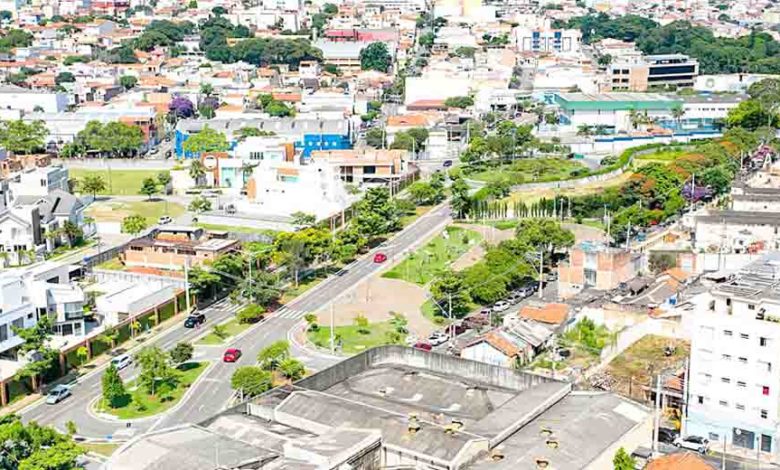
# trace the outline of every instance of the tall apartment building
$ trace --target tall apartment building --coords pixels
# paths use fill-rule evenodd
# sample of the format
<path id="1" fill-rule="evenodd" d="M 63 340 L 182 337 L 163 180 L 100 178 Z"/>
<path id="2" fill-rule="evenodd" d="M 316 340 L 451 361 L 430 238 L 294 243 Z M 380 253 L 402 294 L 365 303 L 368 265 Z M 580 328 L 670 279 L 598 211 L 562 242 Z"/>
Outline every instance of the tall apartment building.
<path id="1" fill-rule="evenodd" d="M 517 27 L 515 31 L 517 47 L 520 52 L 546 53 L 578 53 L 580 50 L 582 35 L 579 30 L 569 29 L 535 29 L 531 28 Z"/>
<path id="2" fill-rule="evenodd" d="M 774 252 L 745 267 L 734 280 L 717 285 L 707 294 L 697 297 L 697 306 L 692 325 L 693 329 L 688 388 L 688 404 L 684 432 L 688 435 L 699 435 L 712 441 L 761 452 L 777 454 L 780 418 L 780 253 Z"/>
<path id="3" fill-rule="evenodd" d="M 629 56 L 622 59 L 618 59 L 608 67 L 608 85 L 612 91 L 623 91 L 644 92 L 654 88 L 665 87 L 693 87 L 699 68 L 698 61 L 682 54 L 669 54 L 667 55 L 652 55 L 639 57 Z"/>

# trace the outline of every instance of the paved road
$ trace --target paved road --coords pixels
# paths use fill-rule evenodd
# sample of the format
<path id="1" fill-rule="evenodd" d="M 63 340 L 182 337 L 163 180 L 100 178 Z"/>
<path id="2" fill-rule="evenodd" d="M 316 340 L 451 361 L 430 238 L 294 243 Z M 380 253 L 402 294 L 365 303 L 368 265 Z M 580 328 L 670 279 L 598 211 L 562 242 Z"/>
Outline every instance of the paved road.
<path id="1" fill-rule="evenodd" d="M 352 289 L 362 281 L 381 269 L 382 265 L 373 263 L 373 253 L 351 264 L 338 275 L 333 276 L 271 315 L 267 320 L 250 328 L 232 342 L 221 347 L 196 346 L 196 359 L 214 359 L 201 380 L 192 386 L 182 403 L 163 416 L 135 422 L 128 427 L 123 423 L 103 420 L 87 412 L 89 405 L 99 394 L 102 368 L 83 378 L 73 388 L 73 395 L 58 405 L 35 404 L 20 413 L 24 421 L 35 421 L 64 430 L 66 421 L 74 420 L 80 436 L 91 438 L 127 438 L 139 433 L 183 423 L 199 421 L 221 411 L 233 396 L 229 380 L 236 366 L 253 364 L 258 351 L 274 341 L 287 338 L 290 331 L 298 325 L 306 313 L 320 309 Z M 375 251 L 382 251 L 391 257 L 405 253 L 424 241 L 451 220 L 449 206 L 442 206 L 426 214 Z M 203 330 L 192 330 L 177 326 L 166 331 L 147 344 L 155 344 L 164 349 L 171 349 L 177 342 L 193 340 Z M 299 349 L 293 345 L 293 354 L 305 362 L 308 368 L 317 370 L 337 362 L 338 358 Z M 204 311 L 212 324 L 228 318 L 238 308 L 222 301 Z M 236 364 L 227 364 L 220 361 L 221 354 L 225 347 L 238 347 L 245 353 Z M 135 369 L 129 368 L 122 373 L 126 380 L 134 375 Z"/>

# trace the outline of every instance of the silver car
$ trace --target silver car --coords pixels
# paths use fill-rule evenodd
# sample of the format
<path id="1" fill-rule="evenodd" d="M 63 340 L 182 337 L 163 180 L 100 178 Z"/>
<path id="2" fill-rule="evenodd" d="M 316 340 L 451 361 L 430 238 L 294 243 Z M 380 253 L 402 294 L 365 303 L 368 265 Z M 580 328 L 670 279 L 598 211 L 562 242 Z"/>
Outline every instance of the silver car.
<path id="1" fill-rule="evenodd" d="M 63 385 L 57 385 L 49 391 L 46 400 L 46 404 L 56 404 L 63 400 L 72 394 L 69 388 Z"/>

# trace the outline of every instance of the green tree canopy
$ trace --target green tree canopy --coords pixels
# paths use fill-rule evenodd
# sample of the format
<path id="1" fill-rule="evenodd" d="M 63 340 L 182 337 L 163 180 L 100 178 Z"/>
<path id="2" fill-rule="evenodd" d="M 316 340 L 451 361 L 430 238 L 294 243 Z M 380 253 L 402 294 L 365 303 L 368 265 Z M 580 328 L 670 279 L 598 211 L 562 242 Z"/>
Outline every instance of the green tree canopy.
<path id="1" fill-rule="evenodd" d="M 375 70 L 383 72 L 387 72 L 392 63 L 392 59 L 390 53 L 386 44 L 381 42 L 375 42 L 370 44 L 360 51 L 361 70 Z"/>
<path id="2" fill-rule="evenodd" d="M 206 125 L 200 132 L 190 135 L 184 142 L 182 147 L 185 152 L 191 154 L 199 154 L 203 152 L 216 152 L 227 151 L 229 147 L 225 134 L 221 132 L 217 131 Z"/>
<path id="3" fill-rule="evenodd" d="M 29 123 L 19 120 L 0 122 L 0 146 L 16 154 L 30 154 L 44 149 L 45 143 L 45 139 L 48 134 L 48 130 L 43 121 L 33 121 Z"/>
<path id="4" fill-rule="evenodd" d="M 271 372 L 262 369 L 256 366 L 240 366 L 233 374 L 231 378 L 231 386 L 234 390 L 243 392 L 244 396 L 256 396 L 272 388 L 272 376 Z"/>

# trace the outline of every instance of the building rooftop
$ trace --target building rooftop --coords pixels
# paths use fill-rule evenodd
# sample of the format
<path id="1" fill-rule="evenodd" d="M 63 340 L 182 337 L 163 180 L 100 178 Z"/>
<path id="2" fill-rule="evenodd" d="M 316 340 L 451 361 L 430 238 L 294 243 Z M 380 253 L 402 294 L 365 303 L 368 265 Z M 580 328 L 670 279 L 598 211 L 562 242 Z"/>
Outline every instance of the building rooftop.
<path id="1" fill-rule="evenodd" d="M 558 93 L 555 98 L 557 103 L 564 109 L 569 110 L 627 110 L 634 109 L 638 111 L 647 110 L 667 110 L 683 101 L 678 98 L 673 98 L 659 93 L 624 93 Z"/>
<path id="2" fill-rule="evenodd" d="M 699 215 L 695 218 L 697 223 L 701 222 L 706 223 L 715 224 L 719 223 L 726 224 L 763 225 L 775 226 L 780 225 L 780 213 L 751 211 L 717 210 L 712 210 L 706 215 Z"/>

